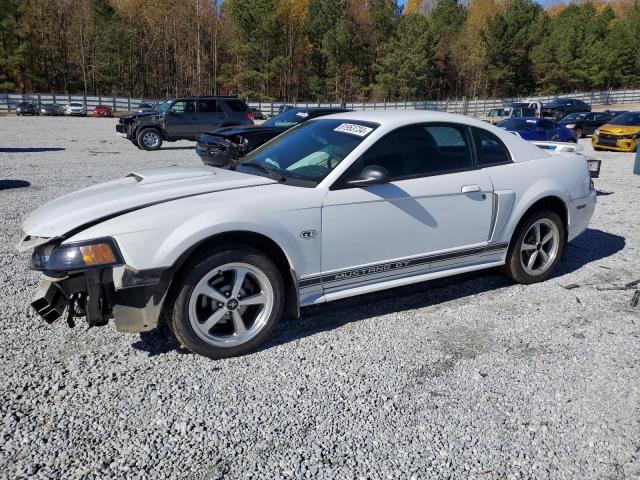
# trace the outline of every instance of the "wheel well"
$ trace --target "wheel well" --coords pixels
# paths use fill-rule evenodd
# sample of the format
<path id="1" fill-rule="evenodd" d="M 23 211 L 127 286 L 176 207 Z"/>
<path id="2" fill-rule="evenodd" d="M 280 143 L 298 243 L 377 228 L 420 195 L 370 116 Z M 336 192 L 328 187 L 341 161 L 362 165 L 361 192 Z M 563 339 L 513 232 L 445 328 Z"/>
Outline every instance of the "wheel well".
<path id="1" fill-rule="evenodd" d="M 182 268 L 191 258 L 204 250 L 217 250 L 230 245 L 235 246 L 246 246 L 262 253 L 274 262 L 281 274 L 285 287 L 286 296 L 285 303 L 285 312 L 297 318 L 299 317 L 299 308 L 297 282 L 295 274 L 283 250 L 277 243 L 267 236 L 255 232 L 241 231 L 234 231 L 217 234 L 198 243 L 182 255 L 174 265 L 173 269 L 175 273 L 173 279 L 177 276 Z"/>
<path id="2" fill-rule="evenodd" d="M 519 226 L 526 217 L 530 214 L 537 211 L 548 209 L 553 211 L 559 215 L 563 223 L 565 238 L 566 243 L 568 236 L 568 217 L 567 208 L 564 201 L 558 197 L 554 196 L 549 196 L 541 199 L 532 204 L 522 216 L 518 225 Z"/>

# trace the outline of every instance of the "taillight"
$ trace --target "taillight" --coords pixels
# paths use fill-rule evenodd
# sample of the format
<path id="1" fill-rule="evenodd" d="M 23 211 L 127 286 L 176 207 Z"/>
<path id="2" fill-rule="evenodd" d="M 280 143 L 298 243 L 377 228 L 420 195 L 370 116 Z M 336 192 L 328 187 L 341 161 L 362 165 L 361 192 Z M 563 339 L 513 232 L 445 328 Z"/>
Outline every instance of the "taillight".
<path id="1" fill-rule="evenodd" d="M 247 118 L 251 120 L 254 120 L 254 113 L 250 111 L 248 111 L 247 114 Z"/>

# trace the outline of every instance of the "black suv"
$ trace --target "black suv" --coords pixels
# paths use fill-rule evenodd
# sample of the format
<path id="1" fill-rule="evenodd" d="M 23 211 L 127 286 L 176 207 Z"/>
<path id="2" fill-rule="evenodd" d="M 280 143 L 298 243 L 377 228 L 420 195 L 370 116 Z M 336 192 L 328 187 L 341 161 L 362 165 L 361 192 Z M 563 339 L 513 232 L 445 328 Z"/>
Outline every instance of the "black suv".
<path id="1" fill-rule="evenodd" d="M 576 112 L 591 112 L 591 106 L 585 102 L 580 100 L 568 98 L 557 98 L 543 106 L 543 116 L 548 117 L 552 117 L 557 120 L 564 118 L 568 114 Z"/>
<path id="2" fill-rule="evenodd" d="M 158 105 L 157 109 L 152 111 L 132 112 L 121 117 L 116 127 L 116 131 L 130 140 L 138 147 L 145 150 L 159 150 L 163 141 L 196 140 L 203 133 L 219 127 L 243 125 L 253 125 L 248 105 L 238 97 L 189 97 L 172 99 Z"/>

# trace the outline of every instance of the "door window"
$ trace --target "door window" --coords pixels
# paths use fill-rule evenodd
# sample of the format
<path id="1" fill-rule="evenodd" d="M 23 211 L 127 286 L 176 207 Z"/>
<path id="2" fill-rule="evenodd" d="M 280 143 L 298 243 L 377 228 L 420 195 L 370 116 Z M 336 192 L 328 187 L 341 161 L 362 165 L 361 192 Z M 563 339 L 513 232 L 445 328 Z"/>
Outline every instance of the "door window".
<path id="1" fill-rule="evenodd" d="M 594 113 L 593 116 L 592 120 L 599 121 L 606 121 L 607 117 L 608 116 L 604 113 Z"/>
<path id="2" fill-rule="evenodd" d="M 197 100 L 198 108 L 198 113 L 218 113 L 223 111 L 218 104 L 218 102 L 214 100 L 209 99 L 203 100 Z"/>
<path id="3" fill-rule="evenodd" d="M 473 127 L 473 131 L 474 139 L 479 166 L 488 166 L 512 162 L 510 156 L 507 150 L 501 141 L 493 134 L 485 130 Z"/>
<path id="4" fill-rule="evenodd" d="M 195 113 L 195 105 L 194 101 L 177 101 L 172 105 L 171 111 L 175 113 Z"/>
<path id="5" fill-rule="evenodd" d="M 554 124 L 552 121 L 548 120 L 541 120 L 537 125 L 545 130 L 553 130 L 554 128 Z"/>
<path id="6" fill-rule="evenodd" d="M 434 175 L 472 168 L 473 164 L 465 127 L 452 125 L 414 125 L 401 128 L 387 135 L 371 147 L 363 156 L 363 167 L 374 165 L 382 166 L 390 172 L 392 180 L 399 180 L 405 178 Z"/>

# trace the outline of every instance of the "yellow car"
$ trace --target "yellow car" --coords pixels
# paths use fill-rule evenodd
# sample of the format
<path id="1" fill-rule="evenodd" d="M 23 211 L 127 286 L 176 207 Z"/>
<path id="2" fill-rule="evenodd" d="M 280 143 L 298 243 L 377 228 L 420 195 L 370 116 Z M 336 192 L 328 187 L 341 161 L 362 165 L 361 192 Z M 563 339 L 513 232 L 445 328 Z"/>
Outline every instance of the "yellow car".
<path id="1" fill-rule="evenodd" d="M 595 150 L 610 150 L 626 152 L 635 152 L 638 146 L 640 133 L 640 112 L 628 112 L 619 115 L 614 118 L 608 123 L 596 129 L 592 137 L 592 145 Z"/>

